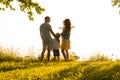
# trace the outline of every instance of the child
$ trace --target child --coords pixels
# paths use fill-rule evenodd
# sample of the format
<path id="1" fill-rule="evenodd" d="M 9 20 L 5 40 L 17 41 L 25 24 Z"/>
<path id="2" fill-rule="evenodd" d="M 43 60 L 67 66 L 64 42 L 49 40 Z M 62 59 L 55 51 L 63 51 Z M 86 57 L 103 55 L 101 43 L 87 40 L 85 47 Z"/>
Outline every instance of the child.
<path id="1" fill-rule="evenodd" d="M 60 42 L 59 37 L 60 39 L 60 34 L 58 33 L 56 33 L 56 38 L 58 38 L 58 40 L 54 39 L 53 40 L 53 49 L 54 61 L 59 61 L 60 51 L 59 53 Z"/>

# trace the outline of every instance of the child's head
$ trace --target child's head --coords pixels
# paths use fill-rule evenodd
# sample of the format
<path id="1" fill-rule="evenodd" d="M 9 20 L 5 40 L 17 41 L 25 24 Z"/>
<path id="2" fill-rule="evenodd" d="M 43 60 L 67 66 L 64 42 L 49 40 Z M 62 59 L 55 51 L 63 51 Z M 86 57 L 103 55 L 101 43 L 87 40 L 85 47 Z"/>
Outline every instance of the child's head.
<path id="1" fill-rule="evenodd" d="M 60 38 L 60 34 L 58 33 L 56 33 L 56 37 L 59 38 Z"/>

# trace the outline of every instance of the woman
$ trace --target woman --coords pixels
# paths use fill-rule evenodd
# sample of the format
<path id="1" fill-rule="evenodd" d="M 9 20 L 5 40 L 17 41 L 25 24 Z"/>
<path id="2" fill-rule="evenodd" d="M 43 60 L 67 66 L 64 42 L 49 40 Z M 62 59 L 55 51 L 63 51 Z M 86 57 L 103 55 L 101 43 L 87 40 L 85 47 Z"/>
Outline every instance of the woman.
<path id="1" fill-rule="evenodd" d="M 69 60 L 69 55 L 68 51 L 70 48 L 70 37 L 71 27 L 71 23 L 69 19 L 65 19 L 63 22 L 63 30 L 61 34 L 61 40 L 62 38 L 61 43 L 61 51 L 66 62 L 67 61 Z"/>

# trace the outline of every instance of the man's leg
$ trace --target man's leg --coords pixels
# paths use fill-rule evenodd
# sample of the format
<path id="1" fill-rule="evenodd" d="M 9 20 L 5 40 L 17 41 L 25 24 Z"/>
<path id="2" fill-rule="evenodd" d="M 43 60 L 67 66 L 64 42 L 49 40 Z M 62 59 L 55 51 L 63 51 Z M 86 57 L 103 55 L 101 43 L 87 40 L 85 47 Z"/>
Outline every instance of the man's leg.
<path id="1" fill-rule="evenodd" d="M 47 53 L 48 63 L 50 60 L 50 53 L 53 47 L 53 40 L 52 39 L 48 41 L 48 48 L 47 46 L 48 50 L 47 49 L 48 52 Z"/>
<path id="2" fill-rule="evenodd" d="M 47 44 L 46 41 L 43 41 L 42 43 L 43 47 L 41 55 L 41 59 L 40 57 L 41 61 L 42 62 L 43 62 L 44 54 L 45 53 Z"/>
<path id="3" fill-rule="evenodd" d="M 45 49 L 43 49 L 41 55 L 41 59 L 40 57 L 41 61 L 42 63 L 43 61 L 45 51 Z"/>
<path id="4" fill-rule="evenodd" d="M 49 48 L 47 53 L 48 63 L 50 60 L 50 50 Z"/>

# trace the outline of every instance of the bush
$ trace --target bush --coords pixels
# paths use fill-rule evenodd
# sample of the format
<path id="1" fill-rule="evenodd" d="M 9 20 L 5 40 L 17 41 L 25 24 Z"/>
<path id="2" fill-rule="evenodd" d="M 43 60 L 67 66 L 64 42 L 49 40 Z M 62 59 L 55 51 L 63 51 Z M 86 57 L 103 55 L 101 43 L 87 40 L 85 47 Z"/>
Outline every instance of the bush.
<path id="1" fill-rule="evenodd" d="M 105 54 L 98 53 L 94 55 L 89 58 L 89 61 L 110 61 L 112 59 L 108 58 L 108 56 L 103 55 Z"/>
<path id="2" fill-rule="evenodd" d="M 76 55 L 76 53 L 75 52 L 71 52 L 70 55 L 70 61 L 75 61 L 79 59 L 80 57 Z"/>

